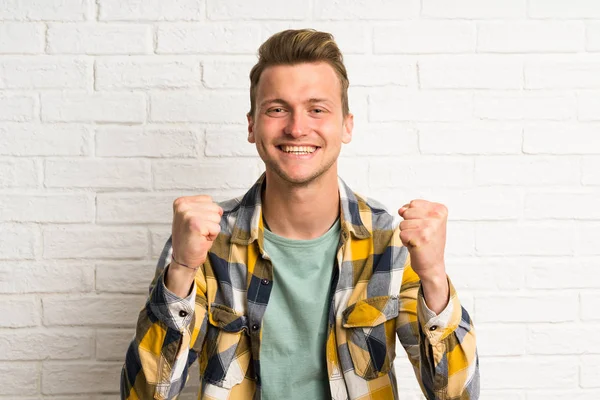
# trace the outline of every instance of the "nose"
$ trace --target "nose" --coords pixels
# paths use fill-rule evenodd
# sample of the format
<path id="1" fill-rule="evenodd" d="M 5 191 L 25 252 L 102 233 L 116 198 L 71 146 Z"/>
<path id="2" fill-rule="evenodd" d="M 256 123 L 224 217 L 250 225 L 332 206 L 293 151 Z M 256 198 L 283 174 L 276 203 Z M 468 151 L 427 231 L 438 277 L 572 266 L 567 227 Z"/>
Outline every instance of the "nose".
<path id="1" fill-rule="evenodd" d="M 291 113 L 287 123 L 284 130 L 286 134 L 295 137 L 300 137 L 306 134 L 308 130 L 307 127 L 307 118 L 301 113 Z"/>

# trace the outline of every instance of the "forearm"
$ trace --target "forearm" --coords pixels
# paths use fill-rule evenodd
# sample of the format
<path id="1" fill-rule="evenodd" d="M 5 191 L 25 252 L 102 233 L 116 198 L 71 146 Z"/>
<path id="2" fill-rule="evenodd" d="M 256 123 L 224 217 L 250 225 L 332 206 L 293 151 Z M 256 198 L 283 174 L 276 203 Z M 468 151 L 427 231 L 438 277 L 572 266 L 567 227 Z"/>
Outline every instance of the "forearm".
<path id="1" fill-rule="evenodd" d="M 449 286 L 447 276 L 444 274 L 443 276 L 421 279 L 421 284 L 424 297 L 428 308 L 432 311 L 437 314 L 441 313 L 447 306 L 449 301 Z"/>

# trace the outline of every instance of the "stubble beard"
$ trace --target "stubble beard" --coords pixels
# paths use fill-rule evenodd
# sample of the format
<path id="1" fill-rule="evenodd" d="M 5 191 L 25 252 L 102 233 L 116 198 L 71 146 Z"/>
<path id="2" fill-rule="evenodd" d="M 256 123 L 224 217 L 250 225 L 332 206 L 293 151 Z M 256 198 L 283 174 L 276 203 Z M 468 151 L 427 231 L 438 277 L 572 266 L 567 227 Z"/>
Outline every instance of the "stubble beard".
<path id="1" fill-rule="evenodd" d="M 335 163 L 337 158 L 333 158 L 332 160 L 327 162 L 327 163 L 312 174 L 307 177 L 296 179 L 291 177 L 282 169 L 278 163 L 273 160 L 265 161 L 266 167 L 270 169 L 274 172 L 284 181 L 294 187 L 305 187 L 316 181 L 332 168 Z"/>

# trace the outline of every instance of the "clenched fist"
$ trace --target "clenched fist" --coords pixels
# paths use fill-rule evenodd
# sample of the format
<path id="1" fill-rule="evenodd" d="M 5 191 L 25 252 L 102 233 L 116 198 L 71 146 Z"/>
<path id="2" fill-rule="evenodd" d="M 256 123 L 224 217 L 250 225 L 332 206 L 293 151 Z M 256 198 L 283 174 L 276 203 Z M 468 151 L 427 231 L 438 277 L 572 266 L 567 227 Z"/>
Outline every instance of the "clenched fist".
<path id="1" fill-rule="evenodd" d="M 420 279 L 424 289 L 427 305 L 435 312 L 441 311 L 447 303 L 448 291 L 448 284 L 445 269 L 444 255 L 446 240 L 446 231 L 448 212 L 447 208 L 442 204 L 421 200 L 414 200 L 398 209 L 399 215 L 404 219 L 400 224 L 400 238 L 402 242 L 409 250 L 411 261 L 411 266 Z"/>
<path id="2" fill-rule="evenodd" d="M 172 249 L 176 262 L 172 262 L 168 272 L 166 286 L 181 298 L 186 296 L 193 281 L 194 273 L 192 269 L 183 267 L 177 263 L 182 263 L 194 268 L 199 266 L 206 261 L 208 253 L 220 231 L 220 222 L 223 211 L 219 205 L 212 201 L 210 196 L 199 195 L 177 198 L 173 204 Z"/>
<path id="3" fill-rule="evenodd" d="M 172 242 L 173 252 L 177 261 L 190 266 L 197 266 L 203 263 L 207 259 L 207 254 L 220 231 L 220 221 L 223 211 L 220 206 L 213 202 L 210 196 L 199 195 L 199 196 L 180 197 L 175 200 L 173 204 Z"/>

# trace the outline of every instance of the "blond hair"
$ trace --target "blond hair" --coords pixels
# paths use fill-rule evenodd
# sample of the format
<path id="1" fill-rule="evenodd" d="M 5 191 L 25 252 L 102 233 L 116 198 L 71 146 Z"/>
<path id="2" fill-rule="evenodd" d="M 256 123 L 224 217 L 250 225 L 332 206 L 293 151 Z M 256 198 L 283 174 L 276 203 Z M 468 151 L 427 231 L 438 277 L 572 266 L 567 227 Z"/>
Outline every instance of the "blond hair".
<path id="1" fill-rule="evenodd" d="M 333 68 L 341 83 L 341 95 L 343 116 L 349 115 L 348 90 L 349 82 L 342 54 L 336 43 L 332 34 L 311 29 L 302 29 L 300 30 L 287 30 L 274 34 L 261 45 L 258 51 L 258 61 L 249 74 L 250 80 L 250 99 L 251 107 L 248 115 L 253 116 L 256 109 L 256 97 L 259 80 L 262 73 L 268 66 L 283 65 L 293 65 L 301 63 L 320 62 L 326 62 Z"/>

